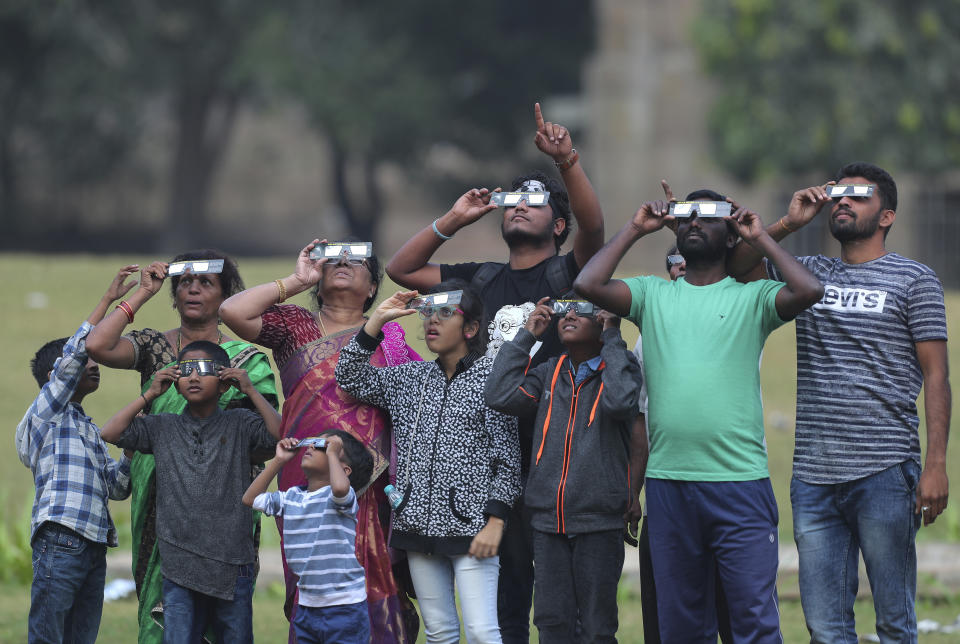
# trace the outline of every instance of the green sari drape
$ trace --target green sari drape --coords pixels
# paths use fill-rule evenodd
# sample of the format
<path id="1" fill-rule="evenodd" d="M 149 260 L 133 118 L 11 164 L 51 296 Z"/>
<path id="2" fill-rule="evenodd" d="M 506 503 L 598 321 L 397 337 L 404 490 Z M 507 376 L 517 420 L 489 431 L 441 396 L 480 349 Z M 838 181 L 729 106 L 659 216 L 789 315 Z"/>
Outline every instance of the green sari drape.
<path id="1" fill-rule="evenodd" d="M 162 572 L 156 537 L 155 461 L 153 455 L 136 453 L 131 463 L 131 514 L 133 549 L 133 572 L 139 599 L 138 619 L 140 644 L 161 644 L 163 639 L 162 622 Z M 275 380 L 267 356 L 248 343 L 240 341 L 229 341 L 221 344 L 231 359 L 231 366 L 245 368 L 255 388 L 277 407 L 278 401 Z M 150 414 L 165 413 L 181 414 L 186 407 L 186 401 L 172 385 L 164 394 L 153 401 L 150 408 Z M 248 399 L 237 388 L 232 387 L 221 396 L 219 403 L 221 408 L 249 406 Z M 260 513 L 255 511 L 252 529 L 259 546 Z M 152 376 L 141 388 L 144 393 L 153 381 Z"/>

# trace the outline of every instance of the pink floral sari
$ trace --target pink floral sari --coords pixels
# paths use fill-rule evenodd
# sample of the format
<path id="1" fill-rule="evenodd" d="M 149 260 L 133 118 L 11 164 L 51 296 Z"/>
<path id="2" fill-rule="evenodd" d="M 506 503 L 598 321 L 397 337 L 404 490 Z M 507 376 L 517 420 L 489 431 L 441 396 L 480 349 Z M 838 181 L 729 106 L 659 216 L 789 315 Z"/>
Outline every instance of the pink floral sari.
<path id="1" fill-rule="evenodd" d="M 312 334 L 309 327 L 314 317 L 302 308 L 287 305 L 268 309 L 264 316 L 264 329 L 256 342 L 269 346 L 274 345 L 284 393 L 282 436 L 304 438 L 332 428 L 345 430 L 357 437 L 369 450 L 375 461 L 371 482 L 365 490 L 358 490 L 359 507 L 356 540 L 356 555 L 366 574 L 367 596 L 371 625 L 371 641 L 375 643 L 414 642 L 417 634 L 416 614 L 405 592 L 404 575 L 395 574 L 388 545 L 390 507 L 382 490 L 390 481 L 390 462 L 392 435 L 388 415 L 380 409 L 357 401 L 336 385 L 334 372 L 340 351 L 360 329 L 352 329 L 301 344 L 296 341 Z M 421 358 L 405 344 L 402 327 L 391 322 L 383 328 L 385 339 L 370 360 L 374 366 L 393 366 Z M 278 487 L 283 490 L 306 483 L 298 456 L 285 465 L 279 476 Z M 287 596 L 284 610 L 292 621 L 297 603 L 296 577 L 289 569 L 284 558 Z M 278 517 L 277 522 L 282 536 L 282 518 Z M 292 627 L 289 642 L 296 642 Z"/>

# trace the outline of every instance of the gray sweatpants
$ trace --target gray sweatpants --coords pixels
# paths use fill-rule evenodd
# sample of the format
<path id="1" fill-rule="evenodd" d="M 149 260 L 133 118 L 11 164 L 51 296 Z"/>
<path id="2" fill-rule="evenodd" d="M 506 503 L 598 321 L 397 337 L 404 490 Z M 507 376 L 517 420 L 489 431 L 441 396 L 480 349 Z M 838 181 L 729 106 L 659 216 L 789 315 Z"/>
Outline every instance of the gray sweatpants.
<path id="1" fill-rule="evenodd" d="M 611 530 L 571 536 L 541 532 L 534 530 L 535 587 L 534 594 L 534 623 L 538 630 L 541 642 L 546 644 L 565 643 L 587 644 L 616 642 L 618 623 L 617 588 L 624 561 L 623 530 Z"/>

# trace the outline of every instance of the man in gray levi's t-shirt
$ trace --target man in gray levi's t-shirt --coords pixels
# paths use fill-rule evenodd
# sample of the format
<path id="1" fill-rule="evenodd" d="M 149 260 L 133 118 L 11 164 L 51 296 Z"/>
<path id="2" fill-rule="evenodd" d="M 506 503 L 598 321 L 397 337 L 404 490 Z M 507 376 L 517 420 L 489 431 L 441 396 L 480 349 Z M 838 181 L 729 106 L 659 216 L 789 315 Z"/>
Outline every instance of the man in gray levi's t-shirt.
<path id="1" fill-rule="evenodd" d="M 937 275 L 923 264 L 886 250 L 885 238 L 896 217 L 897 188 L 889 173 L 871 164 L 857 163 L 842 167 L 834 182 L 795 192 L 787 215 L 767 229 L 779 239 L 809 222 L 827 204 L 832 235 L 841 243 L 841 257 L 810 256 L 799 260 L 825 284 L 823 300 L 797 317 L 797 419 L 791 498 L 795 538 L 799 553 L 800 590 L 805 619 L 813 642 L 857 642 L 853 606 L 858 584 L 858 551 L 863 554 L 877 615 L 876 630 L 881 642 L 917 641 L 915 536 L 921 521 L 928 526 L 943 511 L 947 502 L 946 446 L 950 420 L 950 399 L 943 290 Z M 731 261 L 733 273 L 747 278 L 760 276 L 751 271 L 759 262 L 747 249 L 739 249 Z M 917 398 L 924 387 L 927 448 L 922 471 Z M 763 265 L 771 279 L 781 279 L 773 265 Z M 836 189 L 847 184 L 862 188 Z M 869 195 L 861 186 L 873 186 Z"/>

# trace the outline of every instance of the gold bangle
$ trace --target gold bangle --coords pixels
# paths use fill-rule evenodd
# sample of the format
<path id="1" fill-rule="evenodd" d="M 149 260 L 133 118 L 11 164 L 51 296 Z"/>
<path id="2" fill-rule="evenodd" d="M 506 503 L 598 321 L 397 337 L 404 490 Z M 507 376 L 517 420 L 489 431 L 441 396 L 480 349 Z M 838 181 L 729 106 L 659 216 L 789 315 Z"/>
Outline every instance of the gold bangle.
<path id="1" fill-rule="evenodd" d="M 784 222 L 784 218 L 780 218 L 779 222 L 781 226 L 787 233 L 791 233 L 795 232 L 794 229 L 789 228 Z"/>
<path id="2" fill-rule="evenodd" d="M 282 303 L 286 300 L 287 294 L 286 289 L 281 279 L 278 279 L 274 281 L 277 284 L 279 293 L 277 303 Z"/>

